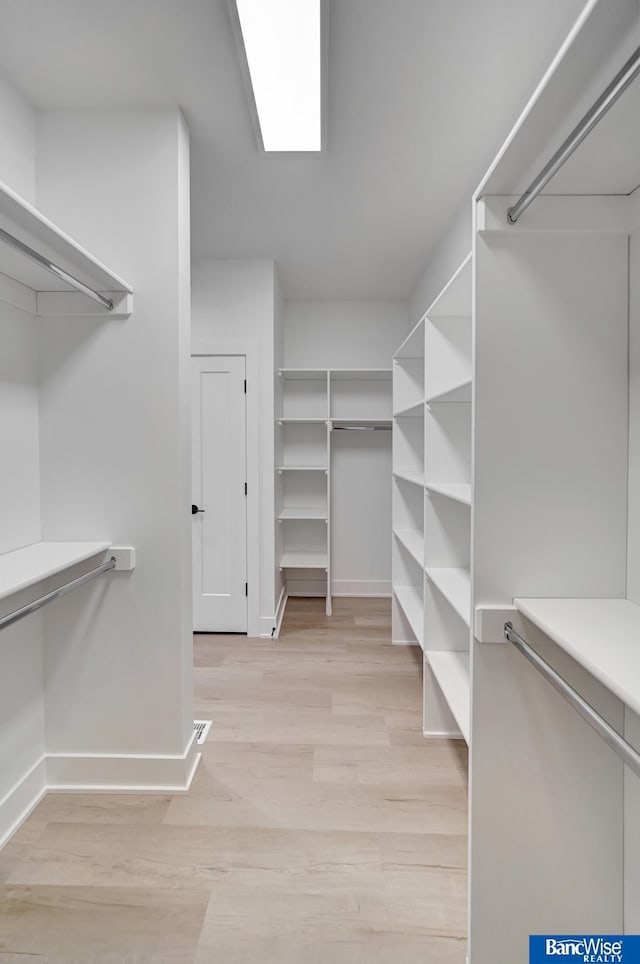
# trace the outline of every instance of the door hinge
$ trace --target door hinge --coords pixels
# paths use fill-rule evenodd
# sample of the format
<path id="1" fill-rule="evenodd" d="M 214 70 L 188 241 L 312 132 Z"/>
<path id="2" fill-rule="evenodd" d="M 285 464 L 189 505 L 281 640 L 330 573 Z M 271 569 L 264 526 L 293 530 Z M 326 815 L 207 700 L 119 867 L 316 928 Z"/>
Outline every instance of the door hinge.
<path id="1" fill-rule="evenodd" d="M 245 583 L 245 596 L 248 597 L 248 583 Z"/>
<path id="2" fill-rule="evenodd" d="M 247 391 L 247 381 L 248 380 L 244 379 L 244 392 L 246 395 Z"/>
<path id="3" fill-rule="evenodd" d="M 247 482 L 245 482 L 244 485 L 244 491 L 245 497 L 247 494 Z"/>

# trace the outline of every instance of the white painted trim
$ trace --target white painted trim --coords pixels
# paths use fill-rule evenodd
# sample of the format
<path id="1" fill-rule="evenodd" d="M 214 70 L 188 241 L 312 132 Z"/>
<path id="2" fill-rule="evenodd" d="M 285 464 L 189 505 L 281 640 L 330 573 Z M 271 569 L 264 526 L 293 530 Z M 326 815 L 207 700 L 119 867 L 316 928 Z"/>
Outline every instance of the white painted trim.
<path id="1" fill-rule="evenodd" d="M 391 597 L 392 593 L 392 585 L 391 580 L 333 580 L 331 587 L 331 592 L 332 596 L 353 597 Z"/>
<path id="2" fill-rule="evenodd" d="M 10 277 L 0 273 L 0 300 L 1 300 L 32 315 L 36 315 L 37 300 L 35 291 Z"/>
<path id="3" fill-rule="evenodd" d="M 277 607 L 276 608 L 276 622 L 275 620 L 276 630 L 273 638 L 278 640 L 282 624 L 284 617 L 289 596 L 286 585 L 283 585 Z"/>
<path id="4" fill-rule="evenodd" d="M 153 792 L 172 793 L 187 792 L 194 774 L 200 755 L 197 750 L 196 736 L 194 731 L 183 754 L 177 755 L 154 755 L 150 754 L 128 755 L 90 754 L 48 754 L 46 758 L 47 786 L 48 791 L 70 791 Z"/>
<path id="5" fill-rule="evenodd" d="M 392 645 L 401 646 L 413 646 L 417 647 L 421 649 L 420 643 L 416 639 L 410 640 L 406 640 L 392 639 Z"/>
<path id="6" fill-rule="evenodd" d="M 276 618 L 272 616 L 265 617 L 261 615 L 260 620 L 260 632 L 259 634 L 260 638 L 274 638 L 274 629 L 276 626 Z"/>
<path id="7" fill-rule="evenodd" d="M 191 348 L 191 356 L 226 356 L 239 355 L 245 357 L 245 369 L 247 381 L 246 411 L 247 477 L 247 576 L 248 588 L 247 611 L 247 635 L 254 637 L 261 636 L 260 593 L 260 489 L 259 442 L 260 438 L 259 357 L 259 346 L 249 340 L 229 341 L 218 340 L 214 337 L 194 338 Z M 270 637 L 273 622 L 268 633 Z"/>
<path id="8" fill-rule="evenodd" d="M 43 755 L 0 801 L 0 847 L 1 849 L 47 793 L 46 774 L 46 756 Z"/>

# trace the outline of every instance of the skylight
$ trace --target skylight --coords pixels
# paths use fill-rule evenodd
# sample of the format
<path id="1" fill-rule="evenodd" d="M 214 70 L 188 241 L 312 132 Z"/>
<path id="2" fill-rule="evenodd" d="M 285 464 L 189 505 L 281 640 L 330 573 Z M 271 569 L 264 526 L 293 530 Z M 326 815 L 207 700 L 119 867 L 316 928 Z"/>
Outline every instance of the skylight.
<path id="1" fill-rule="evenodd" d="M 321 63 L 320 0 L 236 0 L 237 7 L 263 143 L 264 151 L 321 151 Z"/>

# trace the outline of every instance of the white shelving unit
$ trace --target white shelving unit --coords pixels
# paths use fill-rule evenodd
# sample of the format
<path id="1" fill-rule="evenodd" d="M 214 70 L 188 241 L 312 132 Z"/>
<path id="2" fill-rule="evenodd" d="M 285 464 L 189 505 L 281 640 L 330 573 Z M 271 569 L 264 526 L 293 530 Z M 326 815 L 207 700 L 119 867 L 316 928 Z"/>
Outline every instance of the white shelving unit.
<path id="1" fill-rule="evenodd" d="M 109 542 L 39 542 L 23 548 L 9 552 L 0 555 L 0 599 L 5 598 L 104 552 L 111 546 Z"/>
<path id="2" fill-rule="evenodd" d="M 394 593 L 393 638 L 396 643 L 417 642 L 424 648 L 424 734 L 469 737 L 469 633 L 471 606 L 470 576 L 471 442 L 471 400 L 472 396 L 471 325 L 472 288 L 471 255 L 468 256 L 397 352 L 394 361 Z"/>
<path id="3" fill-rule="evenodd" d="M 292 594 L 295 580 L 303 571 L 306 587 L 320 578 L 326 585 L 326 612 L 331 614 L 331 439 L 333 431 L 371 431 L 390 428 L 392 416 L 392 374 L 390 369 L 285 369 L 279 370 L 281 407 L 277 420 L 279 433 L 276 444 L 279 457 L 277 487 L 277 522 L 281 528 L 277 564 L 286 574 L 288 592 Z"/>

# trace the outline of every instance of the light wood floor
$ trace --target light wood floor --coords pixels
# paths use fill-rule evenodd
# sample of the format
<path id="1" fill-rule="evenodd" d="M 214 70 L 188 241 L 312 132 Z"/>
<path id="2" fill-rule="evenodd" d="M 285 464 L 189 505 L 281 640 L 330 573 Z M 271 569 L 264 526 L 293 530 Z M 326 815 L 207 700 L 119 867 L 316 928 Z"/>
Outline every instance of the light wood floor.
<path id="1" fill-rule="evenodd" d="M 464 964 L 466 916 L 466 750 L 460 742 L 425 741 L 421 733 L 420 659 L 412 647 L 391 647 L 389 602 L 385 600 L 336 600 L 336 616 L 324 617 L 322 600 L 291 600 L 279 642 L 234 636 L 195 636 L 195 717 L 214 720 L 191 793 L 183 796 L 49 795 L 0 854 L 0 963 L 171 962 L 203 964 Z"/>

